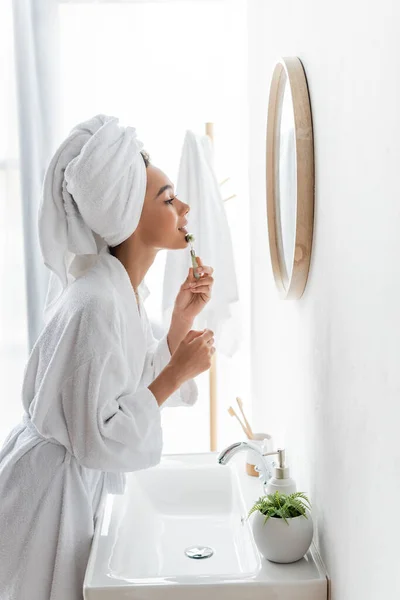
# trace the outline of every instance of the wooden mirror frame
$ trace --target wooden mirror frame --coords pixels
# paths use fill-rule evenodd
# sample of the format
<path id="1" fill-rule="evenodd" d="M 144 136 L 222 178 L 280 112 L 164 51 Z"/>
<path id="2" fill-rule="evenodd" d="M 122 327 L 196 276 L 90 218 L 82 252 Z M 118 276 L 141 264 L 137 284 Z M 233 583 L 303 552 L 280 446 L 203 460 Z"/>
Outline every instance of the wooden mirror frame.
<path id="1" fill-rule="evenodd" d="M 269 243 L 274 279 L 280 295 L 284 299 L 296 299 L 301 297 L 305 288 L 310 266 L 313 232 L 314 208 L 314 190 L 315 189 L 313 135 L 311 108 L 306 77 L 302 63 L 297 57 L 284 57 L 276 64 L 272 77 L 270 88 L 267 125 L 266 168 L 267 212 Z M 280 226 L 276 209 L 276 191 L 279 174 L 276 151 L 279 146 L 277 136 L 280 123 L 284 86 L 281 85 L 281 78 L 285 73 L 287 78 L 286 85 L 290 85 L 294 112 L 294 120 L 296 155 L 296 189 L 297 193 L 296 210 L 296 227 L 293 263 L 290 278 L 286 279 Z"/>

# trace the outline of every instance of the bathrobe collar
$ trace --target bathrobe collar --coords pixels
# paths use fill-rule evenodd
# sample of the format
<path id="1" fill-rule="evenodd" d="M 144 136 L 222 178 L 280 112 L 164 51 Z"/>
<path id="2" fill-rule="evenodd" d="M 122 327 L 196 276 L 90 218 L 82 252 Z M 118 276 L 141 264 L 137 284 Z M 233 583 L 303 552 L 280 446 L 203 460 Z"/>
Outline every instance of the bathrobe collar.
<path id="1" fill-rule="evenodd" d="M 101 269 L 101 278 L 106 278 L 111 286 L 116 290 L 126 315 L 125 321 L 126 325 L 125 337 L 123 339 L 126 356 L 129 357 L 129 367 L 136 380 L 139 381 L 144 368 L 145 356 L 146 352 L 142 352 L 140 348 L 146 348 L 146 322 L 145 309 L 143 303 L 143 294 L 146 295 L 147 288 L 141 284 L 138 291 L 139 295 L 139 307 L 128 273 L 122 263 L 117 258 L 112 255 L 107 247 L 102 249 L 98 256 L 98 260 L 96 264 L 95 268 Z"/>
<path id="2" fill-rule="evenodd" d="M 114 273 L 117 280 L 125 289 L 128 285 L 129 290 L 127 290 L 128 295 L 131 294 L 134 296 L 134 291 L 128 274 L 125 268 L 121 262 L 115 257 L 111 253 L 108 246 L 104 246 L 99 253 L 99 260 L 106 260 L 109 264 L 113 266 L 112 272 Z M 145 282 L 144 279 L 138 287 L 138 293 L 141 301 L 144 302 L 149 295 L 150 295 L 150 291 Z"/>

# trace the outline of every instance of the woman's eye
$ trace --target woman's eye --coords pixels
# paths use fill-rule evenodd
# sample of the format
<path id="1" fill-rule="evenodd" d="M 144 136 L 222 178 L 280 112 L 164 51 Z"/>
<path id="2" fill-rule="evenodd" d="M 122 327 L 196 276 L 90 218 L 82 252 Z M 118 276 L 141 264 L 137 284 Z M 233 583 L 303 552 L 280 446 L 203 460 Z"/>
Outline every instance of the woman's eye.
<path id="1" fill-rule="evenodd" d="M 167 204 L 172 204 L 173 200 L 177 197 L 175 195 L 174 197 L 165 201 Z"/>

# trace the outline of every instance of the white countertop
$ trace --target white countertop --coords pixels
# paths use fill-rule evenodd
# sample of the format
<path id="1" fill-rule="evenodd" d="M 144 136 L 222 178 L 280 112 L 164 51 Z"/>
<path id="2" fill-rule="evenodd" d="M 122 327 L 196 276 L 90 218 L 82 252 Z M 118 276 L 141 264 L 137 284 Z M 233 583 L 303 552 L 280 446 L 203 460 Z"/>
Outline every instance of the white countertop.
<path id="1" fill-rule="evenodd" d="M 325 569 L 313 544 L 310 550 L 304 558 L 292 564 L 277 564 L 261 558 L 261 569 L 248 581 L 212 582 L 194 586 L 173 582 L 166 584 L 167 595 L 163 594 L 164 599 L 171 597 L 175 600 L 204 600 L 206 594 L 208 600 L 212 600 L 217 597 L 232 600 L 326 600 L 328 596 L 328 584 Z M 113 544 L 112 534 L 108 535 L 108 526 L 114 517 L 110 508 L 112 499 L 110 494 L 104 500 L 102 512 L 97 524 L 85 580 L 85 600 L 109 600 L 117 598 L 144 600 L 157 597 L 162 591 L 159 586 L 134 586 L 122 580 L 108 577 L 108 566 Z M 256 500 L 264 494 L 260 481 L 248 475 L 245 470 L 246 452 L 234 456 L 230 463 L 235 463 L 247 511 L 251 508 Z M 220 454 L 216 452 L 184 456 L 202 457 L 211 464 Z M 220 584 L 224 584 L 225 594 L 221 595 Z M 179 455 L 164 455 L 166 459 Z M 221 469 L 230 468 L 222 465 Z"/>

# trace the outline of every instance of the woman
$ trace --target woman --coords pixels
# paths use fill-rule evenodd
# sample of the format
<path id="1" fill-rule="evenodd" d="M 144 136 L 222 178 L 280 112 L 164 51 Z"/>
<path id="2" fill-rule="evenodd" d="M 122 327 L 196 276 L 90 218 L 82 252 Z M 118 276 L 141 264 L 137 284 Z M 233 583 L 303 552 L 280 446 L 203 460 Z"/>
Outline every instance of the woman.
<path id="1" fill-rule="evenodd" d="M 209 301 L 213 283 L 212 268 L 201 264 L 197 281 L 191 268 L 179 291 L 168 334 L 159 343 L 154 339 L 143 304 L 143 279 L 160 248 L 185 249 L 188 205 L 173 195 L 173 186 L 165 174 L 150 163 L 132 127 L 121 127 L 116 118 L 99 115 L 75 127 L 54 155 L 46 173 L 39 216 L 39 239 L 45 264 L 52 270 L 44 314 L 46 324 L 29 357 L 24 374 L 22 393 L 25 416 L 9 435 L 0 454 L 0 600 L 81 600 L 83 581 L 96 520 L 104 493 L 123 493 L 125 472 L 151 467 L 159 462 L 162 449 L 160 407 L 167 403 L 192 405 L 198 392 L 192 378 L 209 368 L 214 348 L 212 331 L 191 331 L 193 320 Z"/>

